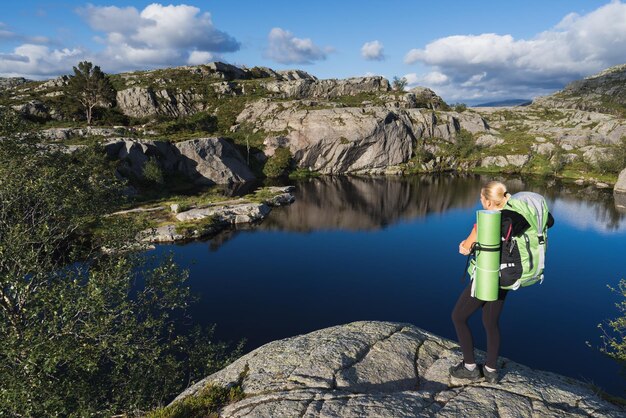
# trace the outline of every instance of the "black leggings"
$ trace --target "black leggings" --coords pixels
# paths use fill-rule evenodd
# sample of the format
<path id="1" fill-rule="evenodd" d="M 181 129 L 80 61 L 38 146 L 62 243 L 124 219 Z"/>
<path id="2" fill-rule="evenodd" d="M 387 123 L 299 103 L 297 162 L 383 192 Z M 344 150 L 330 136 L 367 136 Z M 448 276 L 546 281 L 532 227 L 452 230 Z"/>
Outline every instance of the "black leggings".
<path id="1" fill-rule="evenodd" d="M 452 319 L 463 354 L 464 362 L 468 364 L 475 363 L 473 348 L 473 341 L 471 332 L 467 322 L 469 318 L 478 308 L 482 307 L 482 319 L 487 337 L 487 354 L 486 365 L 491 368 L 495 369 L 497 360 L 500 343 L 500 334 L 498 322 L 503 308 L 506 295 L 509 291 L 500 289 L 498 297 L 498 300 L 490 302 L 481 301 L 471 296 L 471 284 L 461 293 L 452 313 Z"/>

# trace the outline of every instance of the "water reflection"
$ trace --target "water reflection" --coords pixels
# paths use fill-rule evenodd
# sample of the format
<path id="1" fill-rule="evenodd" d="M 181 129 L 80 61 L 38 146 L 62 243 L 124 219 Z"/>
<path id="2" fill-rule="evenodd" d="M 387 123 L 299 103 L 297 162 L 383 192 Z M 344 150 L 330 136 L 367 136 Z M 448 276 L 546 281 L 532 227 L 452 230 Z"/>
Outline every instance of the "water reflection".
<path id="1" fill-rule="evenodd" d="M 336 229 L 351 230 L 373 230 L 407 219 L 421 218 L 431 213 L 442 213 L 455 208 L 470 208 L 478 204 L 479 188 L 488 181 L 493 179 L 504 181 L 511 193 L 528 190 L 543 194 L 548 200 L 551 210 L 559 222 L 565 222 L 580 230 L 591 229 L 602 232 L 621 231 L 626 228 L 625 215 L 616 209 L 612 192 L 606 190 L 561 183 L 554 180 L 528 179 L 512 177 L 462 176 L 449 175 L 382 178 L 336 177 L 317 178 L 296 183 L 296 201 L 287 209 L 276 211 L 260 225 L 260 229 L 274 229 L 294 231 L 332 230 Z"/>
<path id="2" fill-rule="evenodd" d="M 442 213 L 455 209 L 467 209 L 478 205 L 481 186 L 492 179 L 504 182 L 511 193 L 525 190 L 537 192 L 546 197 L 551 211 L 558 222 L 567 224 L 578 230 L 590 230 L 606 233 L 626 231 L 626 214 L 617 210 L 612 192 L 592 187 L 583 187 L 573 184 L 565 184 L 555 180 L 527 179 L 516 177 L 490 176 L 465 176 L 449 174 L 406 177 L 357 177 L 343 176 L 315 178 L 293 183 L 296 187 L 296 201 L 288 207 L 276 209 L 261 224 L 240 226 L 236 229 L 223 232 L 210 240 L 209 247 L 213 252 L 244 230 L 255 229 L 306 232 L 324 230 L 343 230 L 354 231 L 375 230 L 406 220 L 421 218 L 433 213 Z M 233 195 L 239 195 L 244 191 L 249 192 L 259 185 L 255 184 L 242 189 L 231 191 Z"/>
<path id="3" fill-rule="evenodd" d="M 268 217 L 261 227 L 265 229 L 276 229 L 296 231 L 305 231 L 335 229 L 354 230 L 368 230 L 377 229 L 404 219 L 423 217 L 431 213 L 440 213 L 453 208 L 462 207 L 467 208 L 475 205 L 482 184 L 479 180 L 451 175 L 444 176 L 426 176 L 403 178 L 396 177 L 392 178 L 339 177 L 317 178 L 302 182 L 296 183 L 296 201 L 287 209 Z"/>

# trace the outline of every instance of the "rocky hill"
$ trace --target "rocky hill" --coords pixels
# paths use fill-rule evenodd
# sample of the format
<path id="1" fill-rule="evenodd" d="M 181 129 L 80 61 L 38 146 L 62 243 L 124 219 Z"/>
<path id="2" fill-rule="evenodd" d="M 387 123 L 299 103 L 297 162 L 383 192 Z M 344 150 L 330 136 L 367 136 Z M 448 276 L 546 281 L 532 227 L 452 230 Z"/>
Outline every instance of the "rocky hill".
<path id="1" fill-rule="evenodd" d="M 495 384 L 481 380 L 469 382 L 449 377 L 449 368 L 462 360 L 459 345 L 408 324 L 365 321 L 337 326 L 267 344 L 242 357 L 224 369 L 202 380 L 181 394 L 174 403 L 193 402 L 193 398 L 203 396 L 203 389 L 209 386 L 236 387 L 243 391 L 244 398 L 218 411 L 221 417 L 485 417 L 623 417 L 626 411 L 601 399 L 586 385 L 578 381 L 552 373 L 534 370 L 504 358 L 499 359 L 500 382 Z"/>
<path id="2" fill-rule="evenodd" d="M 408 91 L 393 91 L 388 80 L 381 77 L 320 80 L 301 70 L 277 71 L 265 67 L 243 68 L 217 62 L 210 64 L 117 74 L 109 76 L 116 90 L 116 101 L 102 106 L 96 113 L 97 127 L 87 127 L 65 95 L 68 76 L 46 81 L 4 80 L 0 87 L 0 106 L 13 108 L 25 117 L 38 123 L 42 137 L 51 142 L 72 143 L 136 141 L 133 154 L 121 153 L 122 165 L 136 164 L 130 172 L 141 177 L 144 162 L 154 160 L 164 170 L 172 169 L 172 154 L 162 146 L 151 146 L 152 142 L 177 142 L 210 138 L 235 145 L 234 151 L 245 155 L 237 160 L 246 162 L 258 178 L 263 167 L 282 155 L 289 165 L 282 171 L 297 170 L 303 173 L 338 174 L 396 174 L 448 170 L 528 173 L 569 177 L 604 187 L 616 182 L 618 172 L 626 166 L 626 122 L 618 111 L 624 99 L 626 66 L 615 67 L 595 76 L 573 83 L 561 92 L 536 100 L 532 106 L 505 108 L 451 108 L 432 90 L 418 87 Z M 244 180 L 250 176 L 217 175 L 206 179 L 206 184 Z M 194 160 L 200 165 L 220 166 L 207 160 L 217 158 L 215 153 L 201 153 L 203 161 Z"/>
<path id="3" fill-rule="evenodd" d="M 584 79 L 575 81 L 567 85 L 563 90 L 548 96 L 542 97 L 537 99 L 533 102 L 533 106 L 565 108 L 612 114 L 622 117 L 626 117 L 626 64 L 621 64 L 607 69 L 597 74 L 588 77 Z"/>
<path id="4" fill-rule="evenodd" d="M 370 98 L 386 102 L 400 101 L 406 103 L 405 107 L 424 107 L 436 109 L 446 105 L 434 92 L 422 88 L 399 96 L 393 95 L 390 83 L 381 76 L 351 78 L 343 80 L 332 79 L 321 80 L 301 70 L 275 71 L 267 67 L 242 68 L 219 62 L 214 62 L 205 65 L 189 66 L 116 74 L 109 76 L 117 92 L 113 108 L 127 117 L 141 119 L 157 116 L 170 117 L 182 117 L 205 111 L 216 112 L 237 97 L 248 100 L 261 98 L 333 100 L 341 104 L 343 98 L 352 97 L 352 103 L 359 104 Z M 41 120 L 64 120 L 68 117 L 62 111 L 64 87 L 68 84 L 68 75 L 43 82 L 30 81 L 20 78 L 0 79 L 1 104 L 13 106 L 26 116 L 34 116 Z M 35 106 L 39 109 L 35 115 L 31 111 Z"/>

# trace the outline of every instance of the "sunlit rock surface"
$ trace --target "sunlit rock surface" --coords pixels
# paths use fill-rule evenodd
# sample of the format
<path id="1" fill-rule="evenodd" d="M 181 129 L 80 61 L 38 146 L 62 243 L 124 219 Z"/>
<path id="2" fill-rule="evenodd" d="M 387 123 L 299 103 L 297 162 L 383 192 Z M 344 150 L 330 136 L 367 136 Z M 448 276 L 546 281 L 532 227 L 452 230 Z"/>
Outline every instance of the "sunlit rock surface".
<path id="1" fill-rule="evenodd" d="M 461 361 L 460 350 L 455 343 L 408 324 L 385 322 L 361 321 L 319 330 L 311 333 L 269 343 L 242 357 L 229 366 L 199 382 L 182 393 L 177 400 L 194 395 L 207 384 L 227 386 L 240 383 L 246 395 L 245 399 L 228 406 L 220 412 L 222 417 L 436 417 L 478 416 L 483 417 L 573 417 L 622 417 L 626 411 L 601 399 L 587 386 L 581 382 L 552 373 L 534 370 L 506 359 L 500 358 L 500 382 L 494 385 L 481 380 L 471 383 L 449 377 L 449 367 Z"/>

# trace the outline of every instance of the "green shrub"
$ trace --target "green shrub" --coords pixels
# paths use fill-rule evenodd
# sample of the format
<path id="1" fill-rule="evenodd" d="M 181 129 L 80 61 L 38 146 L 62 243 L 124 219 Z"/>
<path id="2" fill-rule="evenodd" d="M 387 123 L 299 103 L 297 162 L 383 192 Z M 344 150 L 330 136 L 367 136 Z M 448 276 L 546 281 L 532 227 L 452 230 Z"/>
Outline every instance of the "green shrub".
<path id="1" fill-rule="evenodd" d="M 147 418 L 193 418 L 218 417 L 218 411 L 228 404 L 239 401 L 245 397 L 244 393 L 239 385 L 228 388 L 218 386 L 208 385 L 197 393 L 196 395 L 185 398 L 169 406 L 151 412 L 146 415 Z"/>
<path id="2" fill-rule="evenodd" d="M 291 168 L 292 164 L 292 155 L 289 149 L 281 147 L 276 149 L 274 154 L 268 159 L 263 169 L 263 172 L 267 177 L 272 178 L 280 177 L 288 174 Z"/>
<path id="3" fill-rule="evenodd" d="M 102 149 L 91 147 L 69 154 L 41 149 L 37 139 L 16 135 L 19 128 L 10 117 L 0 116 L 0 134 L 5 136 L 0 147 L 0 222 L 3 226 L 0 235 L 0 290 L 3 296 L 0 308 L 0 416 L 106 416 L 153 408 L 175 396 L 189 383 L 224 366 L 241 352 L 240 345 L 230 358 L 223 344 L 210 342 L 212 330 L 186 333 L 187 309 L 191 301 L 186 272 L 180 270 L 169 257 L 158 261 L 127 250 L 139 230 L 123 219 L 103 216 L 119 208 L 122 202 L 123 188 L 102 156 Z"/>
<path id="4" fill-rule="evenodd" d="M 593 168 L 600 172 L 602 174 L 617 174 L 626 167 L 626 137 L 622 137 L 620 142 L 613 147 L 609 152 L 609 155 L 603 158 L 598 159 Z"/>
<path id="5" fill-rule="evenodd" d="M 162 169 L 159 163 L 155 157 L 150 157 L 149 160 L 144 163 L 143 170 L 143 179 L 149 183 L 160 185 L 164 185 L 164 177 Z"/>
<path id="6" fill-rule="evenodd" d="M 469 131 L 462 129 L 456 136 L 451 151 L 452 155 L 457 158 L 464 159 L 469 157 L 475 152 L 480 149 L 475 143 L 473 136 Z"/>
<path id="7" fill-rule="evenodd" d="M 553 174 L 556 175 L 562 172 L 566 165 L 566 161 L 565 154 L 564 150 L 559 146 L 552 155 L 550 159 L 550 168 Z"/>
<path id="8" fill-rule="evenodd" d="M 461 113 L 467 110 L 467 105 L 463 103 L 457 103 L 452 105 L 453 110 L 457 112 Z"/>
<path id="9" fill-rule="evenodd" d="M 178 222 L 176 225 L 176 232 L 186 237 L 201 236 L 210 230 L 214 227 L 219 224 L 219 218 L 215 216 L 210 216 L 194 221 L 190 221 Z"/>
<path id="10" fill-rule="evenodd" d="M 619 314 L 617 318 L 609 320 L 598 326 L 602 333 L 601 337 L 603 344 L 599 351 L 618 361 L 624 367 L 626 367 L 626 280 L 622 279 L 618 284 L 618 289 L 610 288 L 613 291 L 621 295 L 622 299 L 616 304 Z"/>
<path id="11" fill-rule="evenodd" d="M 110 126 L 114 125 L 123 126 L 129 126 L 130 122 L 130 118 L 122 113 L 120 109 L 116 107 L 109 107 L 107 108 L 97 107 L 93 109 L 94 119 L 97 125 L 104 126 Z"/>
<path id="12" fill-rule="evenodd" d="M 170 135 L 183 132 L 192 133 L 199 132 L 212 133 L 217 130 L 217 118 L 213 115 L 204 112 L 200 112 L 190 116 L 171 120 L 165 120 L 157 128 L 161 133 Z"/>
<path id="13" fill-rule="evenodd" d="M 394 76 L 392 82 L 392 86 L 393 90 L 397 91 L 402 92 L 404 91 L 408 83 L 408 80 L 404 77 L 398 78 L 400 77 Z"/>
<path id="14" fill-rule="evenodd" d="M 289 174 L 289 178 L 292 179 L 304 179 L 316 177 L 320 177 L 322 175 L 318 172 L 307 168 L 297 168 Z"/>

